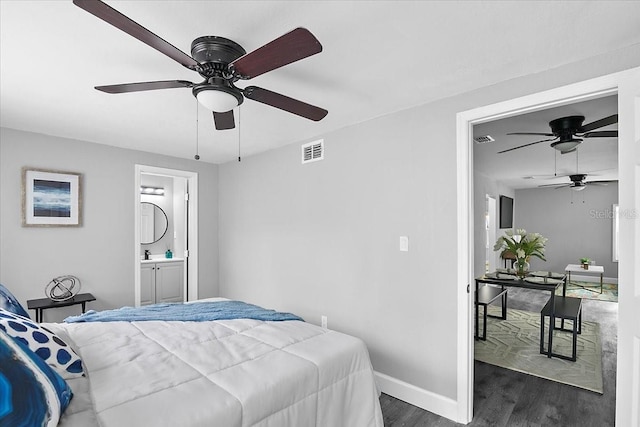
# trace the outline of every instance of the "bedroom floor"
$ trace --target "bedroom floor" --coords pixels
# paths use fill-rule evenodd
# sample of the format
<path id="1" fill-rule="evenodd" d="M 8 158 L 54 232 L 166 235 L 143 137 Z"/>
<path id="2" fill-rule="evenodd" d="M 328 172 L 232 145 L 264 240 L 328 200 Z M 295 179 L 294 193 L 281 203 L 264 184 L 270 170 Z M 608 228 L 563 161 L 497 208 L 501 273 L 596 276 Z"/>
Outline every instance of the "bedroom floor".
<path id="1" fill-rule="evenodd" d="M 516 427 L 521 426 L 533 427 L 554 425 L 567 427 L 574 426 L 614 426 L 615 412 L 615 388 L 617 345 L 617 303 L 584 299 L 583 304 L 583 320 L 600 322 L 602 337 L 602 344 L 604 395 L 480 362 L 475 361 L 474 402 L 474 419 L 468 426 Z M 380 397 L 385 426 L 422 426 L 445 427 L 462 425 L 419 408 L 385 394 Z M 509 289 L 508 304 L 510 308 L 533 311 L 539 311 L 548 297 L 538 292 L 525 289 Z"/>

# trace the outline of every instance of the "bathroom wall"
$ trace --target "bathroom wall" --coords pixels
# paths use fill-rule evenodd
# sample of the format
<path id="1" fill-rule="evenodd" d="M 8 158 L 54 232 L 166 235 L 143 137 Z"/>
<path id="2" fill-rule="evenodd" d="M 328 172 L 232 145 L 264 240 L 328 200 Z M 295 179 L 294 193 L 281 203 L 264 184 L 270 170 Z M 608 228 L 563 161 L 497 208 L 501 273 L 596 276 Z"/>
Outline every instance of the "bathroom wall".
<path id="1" fill-rule="evenodd" d="M 159 187 L 163 188 L 165 193 L 162 195 L 141 194 L 140 198 L 142 202 L 152 203 L 158 206 L 164 211 L 167 216 L 168 226 L 166 232 L 159 241 L 149 244 L 141 245 L 141 257 L 145 250 L 149 250 L 152 255 L 164 255 L 167 249 L 171 249 L 175 256 L 178 252 L 176 248 L 176 244 L 180 237 L 184 240 L 184 233 L 177 234 L 179 228 L 176 223 L 176 210 L 184 210 L 184 206 L 174 205 L 174 187 L 173 178 L 164 176 L 145 174 L 141 174 L 141 185 L 146 186 Z M 179 213 L 180 218 L 184 218 L 184 214 Z"/>

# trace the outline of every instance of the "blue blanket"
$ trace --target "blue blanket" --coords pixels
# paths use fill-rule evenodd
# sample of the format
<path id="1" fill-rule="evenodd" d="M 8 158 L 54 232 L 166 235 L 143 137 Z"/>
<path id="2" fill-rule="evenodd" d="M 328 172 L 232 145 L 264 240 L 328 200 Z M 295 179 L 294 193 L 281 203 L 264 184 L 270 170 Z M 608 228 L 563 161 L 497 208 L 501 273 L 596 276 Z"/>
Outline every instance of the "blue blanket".
<path id="1" fill-rule="evenodd" d="M 67 323 L 88 322 L 131 321 L 150 321 L 154 320 L 173 321 L 204 321 L 238 319 L 251 319 L 269 321 L 303 320 L 302 318 L 290 313 L 279 312 L 239 301 L 216 301 L 185 304 L 179 303 L 164 303 L 138 307 L 126 307 L 98 312 L 91 310 L 79 316 L 71 316 L 63 320 Z"/>

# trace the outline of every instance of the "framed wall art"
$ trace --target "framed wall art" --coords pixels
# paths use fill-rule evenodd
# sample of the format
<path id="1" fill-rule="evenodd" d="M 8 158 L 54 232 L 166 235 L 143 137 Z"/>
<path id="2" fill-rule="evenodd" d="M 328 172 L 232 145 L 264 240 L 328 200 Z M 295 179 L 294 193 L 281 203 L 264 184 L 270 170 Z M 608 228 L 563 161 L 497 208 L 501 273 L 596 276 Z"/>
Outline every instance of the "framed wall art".
<path id="1" fill-rule="evenodd" d="M 26 227 L 33 226 L 80 226 L 82 222 L 82 209 L 81 186 L 82 175 L 78 173 L 36 169 L 24 167 L 22 171 L 22 225 Z"/>

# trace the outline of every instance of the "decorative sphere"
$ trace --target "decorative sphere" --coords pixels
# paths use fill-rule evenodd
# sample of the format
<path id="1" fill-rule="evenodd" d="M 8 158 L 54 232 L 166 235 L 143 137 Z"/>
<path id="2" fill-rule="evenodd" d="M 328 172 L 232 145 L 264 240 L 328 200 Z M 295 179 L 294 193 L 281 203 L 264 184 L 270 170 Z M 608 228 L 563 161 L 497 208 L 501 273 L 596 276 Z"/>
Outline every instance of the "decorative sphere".
<path id="1" fill-rule="evenodd" d="M 199 160 L 200 158 L 200 157 L 197 153 L 194 157 L 195 160 Z"/>

